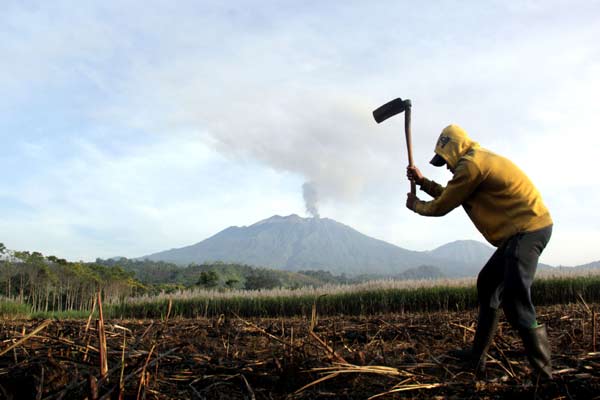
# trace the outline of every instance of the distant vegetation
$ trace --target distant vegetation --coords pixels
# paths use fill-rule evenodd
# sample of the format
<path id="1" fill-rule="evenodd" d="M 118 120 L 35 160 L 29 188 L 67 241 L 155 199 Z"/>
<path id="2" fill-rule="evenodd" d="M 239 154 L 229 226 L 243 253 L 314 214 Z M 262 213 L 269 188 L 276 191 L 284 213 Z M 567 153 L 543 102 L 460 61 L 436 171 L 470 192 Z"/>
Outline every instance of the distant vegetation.
<path id="1" fill-rule="evenodd" d="M 308 315 L 316 304 L 321 314 L 348 315 L 418 311 L 459 310 L 476 307 L 475 279 L 439 280 L 428 279 L 441 276 L 437 268 L 425 266 L 405 272 L 397 277 L 404 279 L 372 281 L 375 276 L 364 276 L 351 279 L 345 276 L 336 276 L 324 271 L 303 271 L 296 273 L 219 262 L 183 267 L 156 261 L 119 259 L 97 260 L 93 263 L 71 262 L 52 256 L 44 256 L 38 252 L 10 252 L 0 242 L 0 315 L 29 315 L 36 314 L 82 317 L 91 310 L 95 295 L 98 291 L 102 292 L 107 315 L 112 317 L 155 318 L 165 315 L 170 303 L 172 316 L 193 317 L 227 314 L 245 316 L 277 316 Z M 571 276 L 563 270 L 562 275 L 537 279 L 532 290 L 535 304 L 542 305 L 581 301 L 600 302 L 600 276 L 597 271 Z"/>
<path id="2" fill-rule="evenodd" d="M 308 286 L 320 286 L 330 283 L 346 283 L 355 282 L 359 280 L 351 280 L 343 276 L 335 276 L 325 271 L 311 271 L 289 272 L 234 263 L 215 262 L 198 265 L 192 264 L 185 267 L 166 262 L 145 260 L 135 260 L 123 258 L 105 260 L 97 259 L 96 264 L 108 267 L 118 266 L 123 269 L 134 274 L 135 278 L 148 288 L 148 292 L 153 293 L 164 292 L 168 293 L 188 288 L 198 287 L 208 289 L 223 290 L 238 289 L 255 290 L 279 288 L 298 288 Z"/>
<path id="3" fill-rule="evenodd" d="M 21 309 L 26 305 L 31 312 L 35 312 L 87 310 L 91 309 L 94 299 L 94 294 L 101 289 L 107 304 L 114 303 L 129 297 L 141 294 L 145 289 L 141 283 L 134 278 L 134 274 L 118 266 L 105 266 L 94 263 L 71 262 L 52 256 L 45 256 L 38 252 L 19 251 L 15 252 L 8 252 L 4 245 L 0 242 L 0 297 L 4 299 L 0 312 L 6 312 L 11 309 Z"/>
<path id="4" fill-rule="evenodd" d="M 10 251 L 0 242 L 0 314 L 11 314 L 11 310 L 28 310 L 32 312 L 69 312 L 89 310 L 93 304 L 95 292 L 102 291 L 105 304 L 112 304 L 143 295 L 155 295 L 197 288 L 223 291 L 240 290 L 260 290 L 278 288 L 288 288 L 295 289 L 308 286 L 320 286 L 331 283 L 350 283 L 351 281 L 343 276 L 336 276 L 324 271 L 307 271 L 303 274 L 253 267 L 246 265 L 219 262 L 183 267 L 168 263 L 144 260 L 131 260 L 124 258 L 106 260 L 98 259 L 94 263 L 72 262 L 53 256 L 45 256 L 39 252 L 21 251 Z"/>

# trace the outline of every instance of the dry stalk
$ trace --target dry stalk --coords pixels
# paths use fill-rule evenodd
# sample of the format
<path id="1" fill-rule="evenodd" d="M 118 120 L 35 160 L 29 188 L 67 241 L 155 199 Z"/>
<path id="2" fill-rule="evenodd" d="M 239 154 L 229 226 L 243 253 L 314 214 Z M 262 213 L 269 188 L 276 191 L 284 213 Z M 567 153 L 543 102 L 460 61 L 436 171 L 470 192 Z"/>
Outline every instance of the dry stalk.
<path id="1" fill-rule="evenodd" d="M 271 334 L 253 323 L 245 320 L 240 317 L 236 314 L 234 313 L 235 316 L 241 321 L 248 326 L 252 327 L 261 333 L 278 342 L 287 347 L 288 343 L 284 340 L 276 336 Z M 293 350 L 295 350 L 299 351 L 301 347 L 293 345 L 293 343 L 289 344 L 291 346 Z"/>
<path id="2" fill-rule="evenodd" d="M 327 380 L 332 379 L 342 374 L 353 373 L 363 373 L 374 374 L 397 377 L 399 376 L 406 377 L 413 377 L 413 374 L 405 371 L 401 371 L 396 368 L 383 366 L 358 366 L 347 363 L 341 363 L 331 367 L 314 368 L 309 371 L 314 372 L 325 373 L 326 375 L 308 384 L 297 390 L 294 394 L 298 394 L 310 387 L 314 386 Z"/>
<path id="3" fill-rule="evenodd" d="M 37 389 L 37 391 L 36 400 L 41 400 L 42 398 L 43 391 L 44 377 L 44 368 L 42 365 L 41 369 L 41 373 L 39 385 Z"/>
<path id="4" fill-rule="evenodd" d="M 95 385 L 96 397 L 98 394 L 98 387 L 101 387 L 108 379 L 102 379 L 98 380 L 95 376 L 89 374 L 88 378 L 81 381 L 71 383 L 65 387 L 61 391 L 47 397 L 43 400 L 60 399 L 64 398 L 69 392 L 83 385 L 87 382 L 90 386 L 90 393 L 94 390 Z M 121 367 L 119 365 L 108 371 L 107 378 L 111 375 Z"/>
<path id="5" fill-rule="evenodd" d="M 330 355 L 332 357 L 338 360 L 338 362 L 345 363 L 343 364 L 348 364 L 348 362 L 342 357 L 335 352 L 330 346 L 311 330 L 309 333 L 311 337 L 315 339 Z"/>
<path id="6" fill-rule="evenodd" d="M 340 356 L 323 340 L 314 332 L 314 328 L 316 327 L 318 315 L 317 314 L 317 310 L 316 303 L 319 298 L 326 295 L 321 295 L 314 301 L 312 306 L 311 321 L 309 329 L 309 335 L 317 341 L 330 355 L 332 357 L 336 359 L 341 363 L 348 364 L 348 363 L 344 358 Z"/>
<path id="7" fill-rule="evenodd" d="M 256 398 L 255 394 L 246 378 L 243 374 L 240 374 L 240 376 L 244 383 L 250 395 L 250 400 L 256 400 Z"/>
<path id="8" fill-rule="evenodd" d="M 169 317 L 171 313 L 172 307 L 172 298 L 169 298 L 167 313 L 165 318 L 165 322 L 168 321 Z"/>
<path id="9" fill-rule="evenodd" d="M 294 356 L 294 352 L 292 351 L 294 344 L 294 328 L 292 324 L 291 328 L 290 337 L 290 349 L 289 354 L 290 362 L 293 363 Z"/>
<path id="10" fill-rule="evenodd" d="M 133 334 L 131 330 L 131 329 L 122 326 L 117 324 L 114 324 L 113 326 L 115 329 L 119 329 L 131 334 Z"/>
<path id="11" fill-rule="evenodd" d="M 456 375 L 449 370 L 446 366 L 428 351 L 429 356 L 439 367 L 443 369 L 454 379 Z"/>
<path id="12" fill-rule="evenodd" d="M 94 376 L 90 374 L 88 377 L 89 395 L 90 400 L 98 400 L 98 385 L 97 378 Z"/>
<path id="13" fill-rule="evenodd" d="M 578 293 L 578 298 L 581 302 L 588 314 L 591 314 L 592 312 L 590 308 L 587 304 L 584 299 L 580 293 Z"/>
<path id="14" fill-rule="evenodd" d="M 409 372 L 400 370 L 398 368 L 383 366 L 377 366 L 373 365 L 367 366 L 359 366 L 347 363 L 337 363 L 333 366 L 327 367 L 314 368 L 309 371 L 314 372 L 321 372 L 350 373 L 368 373 L 389 376 L 393 376 L 412 377 L 415 375 Z"/>
<path id="15" fill-rule="evenodd" d="M 514 371 L 512 371 L 512 367 L 508 361 L 506 358 L 506 360 L 510 369 L 510 370 L 505 367 L 501 362 L 489 354 L 488 353 L 487 357 L 491 358 L 506 374 L 512 378 L 516 378 L 515 377 Z M 504 356 L 504 355 L 502 352 L 501 354 Z"/>
<path id="16" fill-rule="evenodd" d="M 140 338 L 140 340 L 143 339 L 153 326 L 154 325 L 154 321 L 151 321 L 151 322 L 148 326 L 143 333 Z"/>
<path id="17" fill-rule="evenodd" d="M 317 297 L 313 303 L 311 311 L 311 321 L 309 329 L 309 332 L 312 332 L 316 326 L 318 322 L 317 305 L 317 301 L 322 297 L 327 296 L 327 294 L 322 294 Z"/>
<path id="18" fill-rule="evenodd" d="M 95 350 L 96 349 L 92 347 L 94 346 L 90 346 L 90 340 L 91 342 L 92 335 L 87 335 L 85 346 L 85 349 L 83 355 L 83 361 L 85 362 L 87 361 L 89 349 L 91 348 Z"/>
<path id="19" fill-rule="evenodd" d="M 596 321 L 596 310 L 595 307 L 592 311 L 592 351 L 595 352 L 596 352 L 596 336 L 597 336 L 596 332 L 597 328 Z"/>
<path id="20" fill-rule="evenodd" d="M 370 400 L 392 394 L 400 392 L 416 390 L 427 389 L 432 389 L 441 387 L 446 386 L 446 384 L 440 383 L 433 383 L 429 384 L 411 384 L 398 386 L 389 391 L 369 397 L 368 400 Z"/>
<path id="21" fill-rule="evenodd" d="M 317 316 L 316 305 L 316 299 L 313 303 L 311 311 L 311 320 L 309 328 L 309 332 L 312 332 L 314 329 L 316 325 Z"/>
<path id="22" fill-rule="evenodd" d="M 0 352 L 0 356 L 2 356 L 13 349 L 19 346 L 38 333 L 47 327 L 52 321 L 50 320 L 46 320 L 31 332 L 7 348 L 1 351 Z"/>
<path id="23" fill-rule="evenodd" d="M 507 365 L 510 370 L 510 371 L 504 368 L 504 369 L 511 378 L 516 378 L 516 375 L 513 369 L 509 359 L 507 357 L 500 347 L 498 346 L 494 343 L 494 345 L 496 349 L 500 354 L 503 358 Z"/>
<path id="24" fill-rule="evenodd" d="M 92 309 L 88 318 L 87 323 L 85 329 L 85 333 L 87 333 L 89 329 L 93 315 L 94 314 L 97 302 L 97 298 L 95 296 L 94 299 Z"/>
<path id="25" fill-rule="evenodd" d="M 97 296 L 97 300 L 99 312 L 99 320 L 97 321 L 98 329 L 99 340 L 100 370 L 100 374 L 103 379 L 107 377 L 108 369 L 107 350 L 106 337 L 104 329 L 104 320 L 102 307 L 101 296 L 101 291 L 98 291 Z"/>
<path id="26" fill-rule="evenodd" d="M 126 332 L 124 332 L 123 335 L 123 345 L 121 361 L 121 370 L 119 384 L 119 400 L 122 400 L 124 395 L 124 379 L 125 360 L 126 338 Z"/>
<path id="27" fill-rule="evenodd" d="M 129 374 L 124 378 L 124 382 L 127 382 L 141 372 L 143 375 L 147 368 L 154 365 L 163 358 L 167 356 L 180 349 L 179 347 L 176 347 L 164 353 L 157 356 L 154 360 L 150 362 L 146 362 L 146 363 L 143 367 L 136 370 Z M 113 388 L 103 395 L 100 400 L 106 400 L 111 398 L 111 395 L 115 388 L 114 386 Z M 139 398 L 139 391 L 138 393 L 138 400 Z"/>
<path id="28" fill-rule="evenodd" d="M 142 388 L 145 386 L 146 382 L 146 370 L 149 364 L 150 359 L 154 350 L 156 345 L 154 344 L 148 354 L 148 356 L 144 365 L 142 371 L 140 378 L 140 382 L 138 387 L 138 391 L 137 395 L 136 400 L 139 400 L 140 398 Z"/>
<path id="29" fill-rule="evenodd" d="M 449 325 L 458 327 L 464 329 L 464 331 L 468 331 L 472 333 L 475 333 L 475 329 L 468 327 L 464 325 L 451 322 L 449 322 Z"/>

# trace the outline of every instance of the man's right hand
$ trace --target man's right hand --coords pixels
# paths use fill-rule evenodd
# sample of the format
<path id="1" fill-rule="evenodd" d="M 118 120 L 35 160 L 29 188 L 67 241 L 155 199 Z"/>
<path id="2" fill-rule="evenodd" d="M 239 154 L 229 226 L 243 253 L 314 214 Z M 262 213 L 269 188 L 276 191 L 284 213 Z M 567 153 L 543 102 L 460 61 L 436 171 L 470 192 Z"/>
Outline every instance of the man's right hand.
<path id="1" fill-rule="evenodd" d="M 408 166 L 407 169 L 407 177 L 410 181 L 414 181 L 417 185 L 421 185 L 423 182 L 424 177 L 416 166 Z"/>

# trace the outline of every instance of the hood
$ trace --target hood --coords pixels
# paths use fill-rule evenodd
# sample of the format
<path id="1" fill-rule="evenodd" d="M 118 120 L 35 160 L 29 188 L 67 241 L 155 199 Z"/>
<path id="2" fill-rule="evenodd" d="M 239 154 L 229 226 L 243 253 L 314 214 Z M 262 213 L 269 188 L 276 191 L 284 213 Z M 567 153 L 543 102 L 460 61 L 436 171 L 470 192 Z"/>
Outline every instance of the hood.
<path id="1" fill-rule="evenodd" d="M 460 126 L 452 124 L 443 129 L 438 139 L 434 152 L 443 158 L 451 169 L 455 169 L 459 159 L 465 155 L 469 150 L 475 147 L 479 147 L 478 143 L 470 139 L 466 132 Z"/>

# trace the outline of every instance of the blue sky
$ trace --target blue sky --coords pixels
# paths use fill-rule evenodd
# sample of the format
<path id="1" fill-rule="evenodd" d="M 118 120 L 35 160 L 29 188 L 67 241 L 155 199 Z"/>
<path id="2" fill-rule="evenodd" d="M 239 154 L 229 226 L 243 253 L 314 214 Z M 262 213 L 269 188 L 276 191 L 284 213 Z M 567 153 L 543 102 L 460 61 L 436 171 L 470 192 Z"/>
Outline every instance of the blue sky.
<path id="1" fill-rule="evenodd" d="M 405 176 L 406 154 L 401 117 L 376 126 L 370 111 L 393 97 L 410 97 L 413 102 L 413 142 L 415 161 L 426 175 L 444 184 L 450 173 L 427 164 L 439 131 L 451 122 L 463 126 L 480 144 L 514 160 L 538 186 L 555 220 L 554 235 L 541 260 L 551 264 L 573 265 L 600 260 L 600 181 L 598 169 L 600 94 L 600 3 L 595 1 L 435 2 L 382 1 L 372 4 L 362 1 L 252 1 L 226 2 L 190 1 L 52 1 L 5 1 L 0 16 L 0 89 L 4 95 L 0 98 L 0 240 L 13 250 L 36 250 L 72 259 L 91 260 L 119 255 L 133 257 L 200 241 L 231 225 L 248 225 L 275 214 L 306 214 L 301 187 L 309 181 L 317 191 L 320 216 L 336 219 L 365 233 L 409 249 L 427 250 L 457 239 L 483 240 L 460 208 L 443 218 L 421 218 L 403 207 L 408 186 Z"/>

